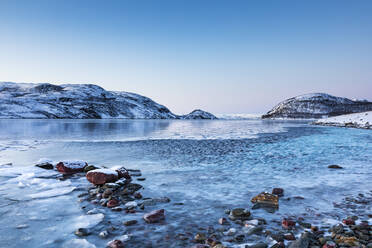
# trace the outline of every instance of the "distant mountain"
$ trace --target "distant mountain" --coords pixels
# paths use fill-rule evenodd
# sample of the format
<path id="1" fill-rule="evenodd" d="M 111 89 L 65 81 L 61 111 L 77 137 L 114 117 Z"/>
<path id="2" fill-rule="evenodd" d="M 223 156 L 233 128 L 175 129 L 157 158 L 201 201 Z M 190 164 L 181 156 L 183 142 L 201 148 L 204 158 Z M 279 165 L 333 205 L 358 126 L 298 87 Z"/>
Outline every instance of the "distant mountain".
<path id="1" fill-rule="evenodd" d="M 96 119 L 107 118 L 142 119 L 215 119 L 216 117 L 209 113 L 199 110 L 194 111 L 190 114 L 181 116 L 174 114 L 166 107 L 155 102 L 149 98 L 134 93 L 124 92 L 107 91 L 99 86 L 91 84 L 73 84 L 55 85 L 47 83 L 38 84 L 24 83 L 0 82 L 0 118 L 26 118 L 57 119 Z"/>
<path id="2" fill-rule="evenodd" d="M 197 109 L 186 115 L 180 116 L 181 119 L 217 119 L 217 117 L 210 113 L 199 109 Z"/>
<path id="3" fill-rule="evenodd" d="M 365 100 L 352 100 L 347 98 L 337 97 L 328 94 L 322 93 L 315 93 L 313 94 L 309 94 L 301 95 L 296 97 L 290 98 L 280 103 L 267 113 L 261 117 L 264 118 L 307 118 L 312 119 L 317 118 L 321 118 L 359 112 L 370 111 L 372 110 L 372 102 Z"/>

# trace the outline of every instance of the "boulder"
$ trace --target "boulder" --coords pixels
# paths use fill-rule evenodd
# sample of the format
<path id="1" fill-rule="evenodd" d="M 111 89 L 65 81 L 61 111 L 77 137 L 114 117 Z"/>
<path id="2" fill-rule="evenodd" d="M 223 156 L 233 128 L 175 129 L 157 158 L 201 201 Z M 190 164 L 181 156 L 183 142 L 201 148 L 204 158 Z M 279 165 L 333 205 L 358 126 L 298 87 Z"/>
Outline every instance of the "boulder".
<path id="1" fill-rule="evenodd" d="M 116 171 L 108 169 L 97 169 L 89 171 L 86 175 L 88 181 L 96 185 L 102 185 L 106 183 L 110 183 L 114 182 L 118 180 L 118 174 Z"/>
<path id="2" fill-rule="evenodd" d="M 230 211 L 229 218 L 232 220 L 245 220 L 249 219 L 251 214 L 249 210 L 242 208 L 235 208 Z"/>
<path id="3" fill-rule="evenodd" d="M 255 204 L 257 209 L 258 206 L 259 207 L 260 207 L 279 208 L 278 196 L 276 195 L 265 192 L 263 192 L 259 194 L 251 199 L 251 202 Z"/>
<path id="4" fill-rule="evenodd" d="M 83 172 L 85 167 L 89 165 L 86 162 L 82 161 L 62 161 L 64 162 L 59 162 L 56 166 L 57 170 L 63 174 L 72 174 L 76 173 Z"/>
<path id="5" fill-rule="evenodd" d="M 280 197 L 284 196 L 284 190 L 281 188 L 274 188 L 272 191 L 273 196 L 274 195 L 278 195 L 276 196 Z"/>
<path id="6" fill-rule="evenodd" d="M 161 210 L 155 210 L 151 212 L 144 215 L 143 218 L 147 223 L 156 223 L 161 221 L 165 219 L 165 210 L 163 209 L 159 209 Z"/>

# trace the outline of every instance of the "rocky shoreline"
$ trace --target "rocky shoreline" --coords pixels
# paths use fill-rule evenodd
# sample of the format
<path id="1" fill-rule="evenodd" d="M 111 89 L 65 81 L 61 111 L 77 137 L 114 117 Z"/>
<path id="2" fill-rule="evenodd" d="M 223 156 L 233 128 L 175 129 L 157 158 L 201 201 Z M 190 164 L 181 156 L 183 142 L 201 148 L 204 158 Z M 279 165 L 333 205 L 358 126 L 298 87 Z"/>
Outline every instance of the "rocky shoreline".
<path id="1" fill-rule="evenodd" d="M 312 248 L 320 247 L 324 248 L 341 247 L 372 247 L 372 226 L 368 223 L 372 217 L 370 213 L 372 202 L 372 191 L 368 194 L 359 194 L 353 197 L 348 197 L 339 203 L 334 203 L 334 208 L 342 210 L 345 214 L 338 223 L 322 223 L 317 219 L 327 217 L 327 213 L 317 213 L 315 219 L 305 215 L 295 216 L 290 213 L 284 218 L 265 219 L 259 216 L 261 210 L 274 216 L 282 201 L 290 201 L 292 197 L 287 197 L 284 188 L 273 188 L 271 192 L 261 192 L 250 200 L 251 207 L 226 209 L 219 220 L 210 220 L 211 226 L 197 226 L 198 232 L 184 232 L 164 233 L 160 234 L 162 244 L 170 244 L 177 243 L 176 247 L 211 248 L 246 247 L 263 248 L 267 247 Z M 143 230 L 152 226 L 172 225 L 167 216 L 169 203 L 182 209 L 183 203 L 171 203 L 171 199 L 165 196 L 152 198 L 142 195 L 143 186 L 139 182 L 146 180 L 140 170 L 126 169 L 122 167 L 114 169 L 99 168 L 82 161 L 68 161 L 60 162 L 55 166 L 48 161 L 43 161 L 36 166 L 45 169 L 57 169 L 61 174 L 60 180 L 85 177 L 91 183 L 91 187 L 79 189 L 83 192 L 78 195 L 81 207 L 87 215 L 96 215 L 100 218 L 105 219 L 103 229 L 77 228 L 75 234 L 79 240 L 94 235 L 102 239 L 107 239 L 107 247 L 115 248 L 128 247 L 154 247 L 151 233 L 145 232 L 144 236 L 139 236 L 132 234 L 138 230 Z M 328 169 L 343 169 L 339 166 L 332 165 Z M 295 197 L 301 200 L 300 195 Z M 164 247 L 159 243 L 158 247 Z"/>

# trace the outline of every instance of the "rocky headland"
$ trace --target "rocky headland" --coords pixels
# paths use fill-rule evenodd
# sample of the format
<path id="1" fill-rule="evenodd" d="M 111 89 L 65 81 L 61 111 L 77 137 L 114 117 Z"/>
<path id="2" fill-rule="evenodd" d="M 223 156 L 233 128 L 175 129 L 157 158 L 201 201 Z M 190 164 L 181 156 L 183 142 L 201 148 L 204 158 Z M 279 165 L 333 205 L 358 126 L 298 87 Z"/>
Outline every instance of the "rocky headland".
<path id="1" fill-rule="evenodd" d="M 372 111 L 372 102 L 365 100 L 353 100 L 346 98 L 333 96 L 328 94 L 322 93 L 315 93 L 302 95 L 296 97 L 290 98 L 280 103 L 264 115 L 263 114 L 262 118 L 280 118 L 303 119 L 316 119 L 335 116 L 353 113 L 356 113 L 368 111 Z"/>
<path id="2" fill-rule="evenodd" d="M 25 119 L 109 119 L 113 118 L 132 119 L 218 119 L 210 113 L 200 110 L 196 110 L 186 115 L 177 115 L 173 113 L 166 107 L 153 101 L 149 98 L 138 94 L 126 92 L 108 91 L 97 85 L 91 84 L 71 84 L 55 85 L 47 83 L 41 83 L 39 84 L 27 83 L 0 82 L 0 118 Z"/>

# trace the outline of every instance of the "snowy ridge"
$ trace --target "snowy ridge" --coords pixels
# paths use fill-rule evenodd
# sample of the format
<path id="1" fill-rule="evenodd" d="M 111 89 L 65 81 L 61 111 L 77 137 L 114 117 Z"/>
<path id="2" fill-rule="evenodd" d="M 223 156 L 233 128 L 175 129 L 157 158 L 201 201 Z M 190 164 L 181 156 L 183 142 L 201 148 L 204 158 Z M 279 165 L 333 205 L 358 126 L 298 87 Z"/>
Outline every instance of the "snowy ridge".
<path id="1" fill-rule="evenodd" d="M 372 111 L 372 102 L 364 100 L 353 100 L 346 98 L 333 96 L 328 94 L 322 93 L 312 93 L 290 98 L 282 102 L 277 105 L 271 110 L 266 114 L 261 117 L 264 118 L 292 118 L 315 119 L 331 116 L 368 111 Z"/>
<path id="2" fill-rule="evenodd" d="M 179 116 L 172 113 L 169 109 L 162 105 L 155 102 L 149 98 L 133 93 L 125 92 L 107 91 L 99 86 L 91 84 L 71 84 L 55 85 L 47 83 L 36 84 L 32 83 L 24 83 L 0 82 L 0 118 L 18 118 L 57 119 L 61 118 L 72 119 L 93 119 L 112 118 L 135 119 L 215 119 L 215 115 L 199 110 L 195 111 L 188 115 Z"/>
<path id="3" fill-rule="evenodd" d="M 313 124 L 320 125 L 336 126 L 343 127 L 352 127 L 359 128 L 372 129 L 372 111 L 367 111 L 369 112 L 356 113 L 352 114 L 342 115 L 334 117 L 327 118 L 315 121 Z"/>

